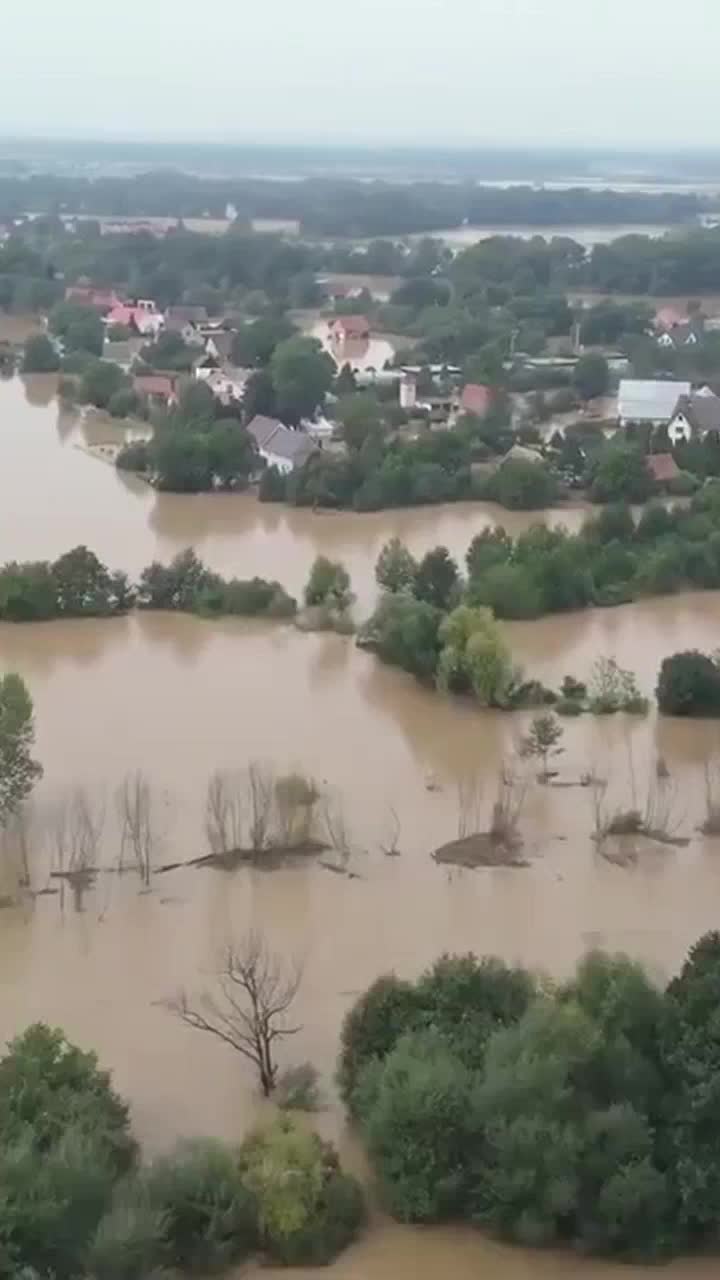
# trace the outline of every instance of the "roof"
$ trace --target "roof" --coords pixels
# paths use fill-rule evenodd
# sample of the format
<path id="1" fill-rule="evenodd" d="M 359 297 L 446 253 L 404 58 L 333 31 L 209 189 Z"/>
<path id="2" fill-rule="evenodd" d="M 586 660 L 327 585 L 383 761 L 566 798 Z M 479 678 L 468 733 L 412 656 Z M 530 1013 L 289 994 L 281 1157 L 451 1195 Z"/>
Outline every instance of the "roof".
<path id="1" fill-rule="evenodd" d="M 220 356 L 226 359 L 230 358 L 235 334 L 226 330 L 221 330 L 208 336 L 207 342 L 213 344 Z"/>
<path id="2" fill-rule="evenodd" d="M 152 374 L 135 375 L 133 382 L 135 390 L 143 394 L 170 398 L 175 393 L 176 379 L 168 375 Z"/>
<path id="3" fill-rule="evenodd" d="M 673 415 L 679 398 L 690 394 L 691 384 L 687 381 L 641 380 L 622 379 L 619 386 L 618 401 L 618 416 L 625 421 L 640 422 L 669 422 Z"/>
<path id="4" fill-rule="evenodd" d="M 247 431 L 254 437 L 259 450 L 276 455 L 296 465 L 301 465 L 315 450 L 314 442 L 303 432 L 292 430 L 277 420 L 257 414 L 248 425 Z"/>
<path id="5" fill-rule="evenodd" d="M 488 385 L 468 383 L 463 387 L 460 397 L 460 406 L 465 412 L 481 416 L 487 413 L 492 403 L 493 397 L 492 389 Z"/>
<path id="6" fill-rule="evenodd" d="M 537 450 L 515 443 L 503 457 L 501 465 L 507 462 L 514 461 L 518 461 L 534 463 L 543 463 L 544 459 Z"/>
<path id="7" fill-rule="evenodd" d="M 188 324 L 195 326 L 207 323 L 208 317 L 206 308 L 201 306 L 174 306 L 168 308 L 165 313 L 165 328 L 171 332 L 180 332 Z"/>
<path id="8" fill-rule="evenodd" d="M 651 454 L 646 457 L 646 464 L 655 481 L 659 483 L 665 483 L 676 477 L 679 473 L 679 469 L 672 455 L 668 453 L 662 453 L 658 454 Z"/>
<path id="9" fill-rule="evenodd" d="M 686 310 L 680 307 L 670 305 L 666 305 L 657 311 L 654 318 L 654 322 L 656 330 L 669 330 L 676 326 L 687 322 L 688 317 Z"/>
<path id="10" fill-rule="evenodd" d="M 343 331 L 346 337 L 366 337 L 370 331 L 370 323 L 366 316 L 349 314 L 349 315 L 337 317 L 330 321 L 330 328 L 338 332 Z"/>
<path id="11" fill-rule="evenodd" d="M 674 326 L 663 331 L 658 340 L 663 340 L 668 339 L 673 345 L 677 346 L 688 345 L 698 341 L 702 336 L 702 326 L 694 325 L 688 321 Z"/>
<path id="12" fill-rule="evenodd" d="M 720 431 L 720 398 L 713 394 L 702 393 L 689 396 L 682 396 L 678 401 L 674 417 L 682 413 L 694 431 L 705 432 L 713 430 Z"/>
<path id="13" fill-rule="evenodd" d="M 105 288 L 96 288 L 90 285 L 76 284 L 67 287 L 65 291 L 65 299 L 69 301 L 75 301 L 106 311 L 121 303 L 113 289 Z"/>

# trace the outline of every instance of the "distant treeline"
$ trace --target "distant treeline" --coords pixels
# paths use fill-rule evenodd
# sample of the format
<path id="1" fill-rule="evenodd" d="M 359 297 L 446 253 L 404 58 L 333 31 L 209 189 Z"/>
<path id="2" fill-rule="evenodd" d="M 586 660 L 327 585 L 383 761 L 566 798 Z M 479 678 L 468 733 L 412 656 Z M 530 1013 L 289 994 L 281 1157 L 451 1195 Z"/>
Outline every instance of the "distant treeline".
<path id="1" fill-rule="evenodd" d="M 459 226 L 465 223 L 497 226 L 599 224 L 679 224 L 694 219 L 707 205 L 695 194 L 624 192 L 583 188 L 564 190 L 537 189 L 529 185 L 506 188 L 479 187 L 475 183 L 358 181 L 350 179 L 309 178 L 298 182 L 255 178 L 208 178 L 166 170 L 125 177 L 91 178 L 37 174 L 24 178 L 7 176 L 0 178 L 0 220 L 29 211 L 104 216 L 224 217 L 229 204 L 235 207 L 241 221 L 257 218 L 294 219 L 307 234 L 349 237 L 393 236 Z"/>

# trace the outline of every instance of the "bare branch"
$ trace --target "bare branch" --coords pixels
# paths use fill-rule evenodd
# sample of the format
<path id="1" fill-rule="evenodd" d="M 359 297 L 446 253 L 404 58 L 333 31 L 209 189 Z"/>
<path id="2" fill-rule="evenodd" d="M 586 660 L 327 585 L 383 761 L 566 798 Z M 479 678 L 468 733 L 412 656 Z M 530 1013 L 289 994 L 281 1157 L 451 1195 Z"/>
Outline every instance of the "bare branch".
<path id="1" fill-rule="evenodd" d="M 269 950 L 262 935 L 252 930 L 238 944 L 228 943 L 220 957 L 217 993 L 203 993 L 193 1005 L 184 991 L 164 1002 L 167 1009 L 189 1026 L 214 1035 L 255 1065 L 263 1092 L 267 1097 L 275 1087 L 277 1066 L 271 1049 L 276 1040 L 297 1034 L 301 1027 L 288 1025 L 284 1017 L 296 997 L 302 978 L 302 966 L 290 967 L 278 956 Z"/>

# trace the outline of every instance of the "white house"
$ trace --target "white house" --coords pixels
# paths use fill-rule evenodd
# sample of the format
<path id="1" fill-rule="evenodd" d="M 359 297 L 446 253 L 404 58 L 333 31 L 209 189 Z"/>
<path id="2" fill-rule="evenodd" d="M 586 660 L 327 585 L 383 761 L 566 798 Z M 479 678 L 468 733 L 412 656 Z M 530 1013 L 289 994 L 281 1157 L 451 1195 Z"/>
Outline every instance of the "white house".
<path id="1" fill-rule="evenodd" d="M 674 381 L 622 379 L 619 384 L 618 403 L 618 417 L 620 425 L 624 427 L 631 423 L 659 426 L 669 424 L 681 396 L 690 396 L 691 386 L 690 381 Z"/>
<path id="2" fill-rule="evenodd" d="M 251 370 L 230 367 L 223 369 L 216 369 L 209 372 L 207 376 L 203 379 L 216 398 L 226 405 L 234 401 L 240 401 L 243 397 L 247 381 L 251 374 Z"/>
<path id="3" fill-rule="evenodd" d="M 268 466 L 274 466 L 280 472 L 285 475 L 302 466 L 311 454 L 316 451 L 316 446 L 305 432 L 292 430 L 277 420 L 260 415 L 256 415 L 249 424 L 247 429 L 255 440 L 260 455 Z"/>
<path id="4" fill-rule="evenodd" d="M 701 333 L 689 323 L 675 325 L 670 329 L 662 332 L 656 339 L 658 347 L 677 349 L 697 346 L 700 340 Z"/>

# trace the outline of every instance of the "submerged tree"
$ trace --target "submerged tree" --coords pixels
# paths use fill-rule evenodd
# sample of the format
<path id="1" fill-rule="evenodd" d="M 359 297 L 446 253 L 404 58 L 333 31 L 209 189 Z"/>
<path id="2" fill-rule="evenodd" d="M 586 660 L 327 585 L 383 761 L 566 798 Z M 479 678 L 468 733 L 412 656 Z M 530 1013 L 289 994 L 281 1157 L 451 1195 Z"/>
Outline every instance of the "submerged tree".
<path id="1" fill-rule="evenodd" d="M 19 810 L 42 775 L 42 767 L 32 756 L 35 735 L 32 699 L 21 677 L 13 672 L 0 678 L 0 827 L 4 827 Z"/>
<path id="2" fill-rule="evenodd" d="M 218 991 L 203 993 L 195 1006 L 185 990 L 166 1002 L 166 1007 L 189 1026 L 217 1037 L 252 1063 L 257 1073 L 263 1094 L 268 1097 L 275 1089 L 278 1067 L 275 1058 L 275 1045 L 278 1040 L 297 1034 L 301 1027 L 288 1025 L 286 1016 L 297 995 L 302 978 L 302 967 L 288 966 L 283 959 L 271 951 L 260 933 L 252 930 L 237 943 L 229 943 L 223 952 L 218 977 Z"/>

